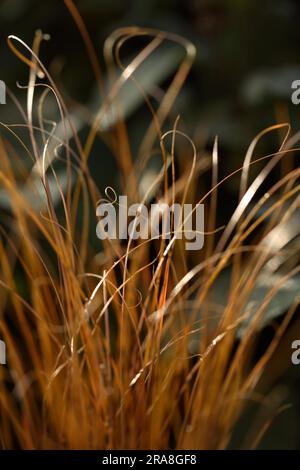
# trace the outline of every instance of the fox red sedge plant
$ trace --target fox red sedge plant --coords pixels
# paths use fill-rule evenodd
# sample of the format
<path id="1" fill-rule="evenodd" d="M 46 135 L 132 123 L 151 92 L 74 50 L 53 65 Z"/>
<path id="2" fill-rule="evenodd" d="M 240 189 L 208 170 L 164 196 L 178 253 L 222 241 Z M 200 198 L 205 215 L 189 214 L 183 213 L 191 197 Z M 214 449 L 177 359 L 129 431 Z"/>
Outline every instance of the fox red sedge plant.
<path id="1" fill-rule="evenodd" d="M 255 311 L 246 308 L 255 284 L 266 265 L 279 250 L 270 241 L 273 233 L 292 218 L 299 206 L 299 168 L 291 168 L 261 196 L 255 198 L 271 171 L 296 152 L 299 133 L 291 137 L 289 124 L 276 124 L 260 133 L 249 146 L 242 166 L 222 180 L 218 178 L 219 146 L 217 137 L 210 152 L 199 150 L 183 128 L 181 119 L 174 114 L 174 102 L 191 68 L 196 51 L 190 42 L 174 34 L 134 27 L 122 28 L 111 34 L 104 44 L 104 56 L 111 83 L 108 90 L 94 47 L 82 18 L 71 0 L 65 0 L 66 4 L 81 34 L 102 101 L 101 107 L 93 118 L 86 111 L 84 125 L 90 127 L 87 137 L 80 134 L 76 109 L 70 109 L 59 86 L 52 77 L 40 58 L 40 45 L 47 36 L 38 30 L 31 47 L 14 35 L 8 38 L 9 47 L 29 70 L 28 84 L 19 91 L 26 94 L 26 107 L 8 89 L 8 97 L 15 102 L 21 121 L 16 124 L 1 123 L 0 162 L 0 183 L 8 202 L 1 225 L 0 254 L 0 335 L 6 345 L 7 365 L 0 367 L 0 443 L 2 449 L 221 449 L 229 447 L 236 427 L 251 402 L 267 403 L 272 389 L 272 376 L 266 372 L 282 341 L 297 307 L 297 302 L 292 303 L 269 345 L 260 357 L 254 354 L 259 330 L 268 306 L 280 288 L 299 272 L 299 265 L 294 263 L 269 288 L 267 294 Z M 204 248 L 195 252 L 185 250 L 184 241 L 176 238 L 137 240 L 97 240 L 97 248 L 90 242 L 96 231 L 96 207 L 103 198 L 114 201 L 118 190 L 96 186 L 88 161 L 98 139 L 104 141 L 117 161 L 121 192 L 132 202 L 152 202 L 204 204 L 206 215 Z M 166 41 L 184 49 L 185 55 L 166 91 L 156 100 L 145 91 L 136 77 L 137 69 Z M 137 153 L 133 156 L 119 93 L 129 80 L 148 106 L 150 122 Z M 225 228 L 217 223 L 218 191 L 234 176 L 240 176 L 240 195 L 232 216 Z M 255 148 L 265 134 L 284 133 L 279 149 L 270 155 L 255 157 Z M 244 435 L 248 447 L 257 446 L 282 404 L 263 419 L 254 423 L 254 432 Z M 140 36 L 148 39 L 148 43 L 127 65 L 122 62 L 122 48 L 127 41 Z M 214 293 L 214 285 L 229 266 L 231 274 L 225 305 L 220 305 Z M 140 184 L 147 171 L 147 164 L 158 155 L 161 167 L 143 192 Z M 53 97 L 59 117 L 56 123 L 47 116 L 47 101 Z M 205 176 L 211 188 L 203 194 L 199 194 L 199 182 Z M 251 168 L 258 169 L 255 179 L 250 178 Z"/>

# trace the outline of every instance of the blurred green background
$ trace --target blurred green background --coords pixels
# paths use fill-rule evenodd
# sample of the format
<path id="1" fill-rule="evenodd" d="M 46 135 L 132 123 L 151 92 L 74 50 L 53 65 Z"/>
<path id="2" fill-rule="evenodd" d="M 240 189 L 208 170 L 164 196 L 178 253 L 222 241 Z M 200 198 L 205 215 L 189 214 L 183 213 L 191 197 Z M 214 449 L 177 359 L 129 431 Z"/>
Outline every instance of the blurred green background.
<path id="1" fill-rule="evenodd" d="M 105 39 L 115 28 L 132 25 L 152 27 L 180 34 L 192 41 L 197 48 L 196 62 L 177 104 L 183 119 L 192 131 L 198 130 L 211 137 L 218 133 L 222 147 L 233 155 L 241 152 L 257 132 L 267 125 L 273 124 L 282 106 L 296 127 L 299 114 L 298 108 L 290 103 L 291 82 L 300 77 L 299 51 L 300 33 L 299 29 L 300 3 L 296 0 L 267 0 L 263 2 L 256 0 L 139 0 L 125 2 L 118 0 L 79 0 L 75 1 L 88 27 L 100 58 L 102 58 L 102 46 Z M 72 97 L 85 102 L 94 95 L 94 78 L 89 67 L 84 47 L 74 24 L 62 0 L 43 1 L 33 0 L 1 0 L 0 5 L 1 37 L 0 59 L 1 63 L 1 76 L 12 88 L 17 80 L 26 82 L 27 74 L 26 67 L 17 60 L 6 46 L 5 39 L 8 34 L 15 34 L 31 45 L 34 31 L 39 28 L 51 35 L 51 41 L 43 44 L 41 56 L 48 67 L 59 68 L 61 81 Z"/>
<path id="2" fill-rule="evenodd" d="M 291 103 L 291 83 L 300 77 L 300 66 L 298 53 L 300 40 L 300 3 L 296 0 L 195 0 L 137 0 L 124 2 L 119 0 L 78 0 L 74 2 L 81 13 L 90 33 L 101 63 L 104 77 L 103 44 L 107 36 L 116 28 L 133 25 L 150 27 L 176 33 L 185 37 L 194 43 L 197 49 L 196 60 L 188 79 L 176 102 L 172 123 L 179 112 L 184 130 L 192 137 L 200 150 L 204 147 L 210 150 L 215 135 L 219 135 L 220 151 L 220 176 L 224 176 L 241 165 L 247 147 L 255 135 L 264 128 L 277 122 L 291 121 L 293 131 L 298 130 L 300 107 Z M 99 109 L 99 98 L 95 81 L 82 40 L 72 18 L 62 0 L 43 1 L 33 0 L 1 0 L 0 5 L 1 42 L 0 47 L 1 78 L 19 97 L 23 95 L 16 88 L 16 82 L 26 85 L 28 78 L 28 68 L 14 56 L 6 44 L 7 34 L 15 34 L 31 46 L 35 29 L 40 29 L 51 36 L 51 40 L 42 43 L 41 58 L 71 103 L 77 102 L 95 110 Z M 135 104 L 129 102 L 128 123 L 133 153 L 142 139 L 145 129 L 144 122 L 149 123 L 151 117 L 142 100 L 136 97 Z M 153 72 L 157 85 L 166 88 L 178 64 L 175 57 L 167 62 L 162 50 L 158 48 Z M 98 165 L 98 159 L 92 155 L 91 164 L 95 166 L 99 185 L 116 184 L 116 174 L 114 162 L 107 153 L 105 173 Z M 260 149 L 263 153 L 277 151 L 281 135 L 274 133 L 264 139 Z M 237 188 L 238 178 L 228 180 L 225 190 L 234 198 Z M 5 109 L 5 122 L 9 121 L 11 108 L 11 123 L 15 116 L 15 104 L 9 103 Z M 122 56 L 132 57 L 136 52 L 137 43 L 132 42 L 125 50 Z M 94 154 L 101 152 L 106 155 L 107 147 L 94 148 Z"/>

